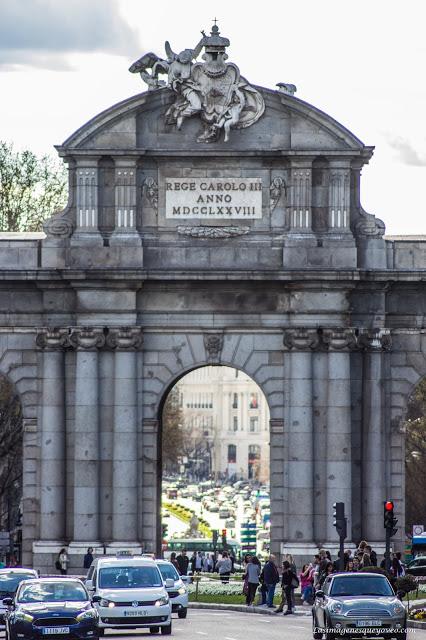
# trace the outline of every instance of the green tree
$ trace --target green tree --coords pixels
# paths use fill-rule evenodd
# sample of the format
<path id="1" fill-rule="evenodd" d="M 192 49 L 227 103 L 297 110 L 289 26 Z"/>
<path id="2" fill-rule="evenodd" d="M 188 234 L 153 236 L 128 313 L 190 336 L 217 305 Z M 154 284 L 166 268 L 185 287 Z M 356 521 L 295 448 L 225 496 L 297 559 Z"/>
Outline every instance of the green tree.
<path id="1" fill-rule="evenodd" d="M 56 211 L 65 207 L 67 196 L 67 190 L 66 171 L 62 163 L 47 156 L 39 158 L 31 151 L 14 152 L 13 145 L 0 141 L 0 231 L 41 231 L 43 221 L 48 218 Z"/>
<path id="2" fill-rule="evenodd" d="M 405 467 L 406 473 L 406 520 L 407 532 L 411 533 L 412 524 L 426 524 L 426 476 L 425 472 L 426 460 L 426 377 L 417 386 L 411 397 L 408 407 L 405 425 L 406 435 Z"/>
<path id="3" fill-rule="evenodd" d="M 22 491 L 22 431 L 23 427 L 21 403 L 14 387 L 5 377 L 1 375 L 0 380 L 0 529 L 6 530 L 14 528 L 17 520 Z"/>
<path id="4" fill-rule="evenodd" d="M 178 466 L 178 458 L 184 454 L 183 412 L 180 403 L 180 396 L 178 387 L 174 387 L 169 394 L 167 398 L 163 409 L 162 432 L 162 449 L 163 469 L 172 472 L 176 471 Z"/>

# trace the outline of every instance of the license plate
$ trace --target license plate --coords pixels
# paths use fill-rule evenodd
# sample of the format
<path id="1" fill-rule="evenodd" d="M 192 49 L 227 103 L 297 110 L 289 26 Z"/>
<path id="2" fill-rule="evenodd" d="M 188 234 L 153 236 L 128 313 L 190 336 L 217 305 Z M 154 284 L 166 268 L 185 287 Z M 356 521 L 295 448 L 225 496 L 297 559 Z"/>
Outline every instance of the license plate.
<path id="1" fill-rule="evenodd" d="M 146 616 L 148 615 L 148 611 L 144 610 L 133 609 L 131 610 L 125 610 L 124 612 L 124 616 L 135 617 Z"/>
<path id="2" fill-rule="evenodd" d="M 49 627 L 47 628 L 43 628 L 43 635 L 48 635 L 65 634 L 69 634 L 70 632 L 70 628 L 68 627 Z"/>
<path id="3" fill-rule="evenodd" d="M 383 625 L 381 620 L 359 620 L 355 623 L 357 627 L 372 627 L 379 626 Z"/>

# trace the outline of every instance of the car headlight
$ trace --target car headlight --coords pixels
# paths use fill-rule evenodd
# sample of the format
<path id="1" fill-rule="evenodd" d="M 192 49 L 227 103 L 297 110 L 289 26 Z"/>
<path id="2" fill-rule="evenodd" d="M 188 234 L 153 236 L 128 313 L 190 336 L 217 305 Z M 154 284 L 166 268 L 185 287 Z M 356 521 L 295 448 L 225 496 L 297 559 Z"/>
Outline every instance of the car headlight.
<path id="1" fill-rule="evenodd" d="M 187 590 L 185 586 L 183 586 L 178 589 L 178 593 L 181 595 L 184 595 L 187 591 Z"/>
<path id="2" fill-rule="evenodd" d="M 101 599 L 99 603 L 100 606 L 102 607 L 106 607 L 111 608 L 115 607 L 115 603 L 106 599 Z"/>
<path id="3" fill-rule="evenodd" d="M 160 607 L 158 606 L 167 605 L 169 602 L 169 597 L 167 596 L 162 596 L 162 597 L 158 599 L 155 603 L 155 606 Z"/>
<path id="4" fill-rule="evenodd" d="M 405 607 L 402 605 L 398 603 L 396 603 L 392 605 L 392 611 L 394 615 L 399 615 L 404 613 L 405 611 Z"/>
<path id="5" fill-rule="evenodd" d="M 341 613 L 343 609 L 343 605 L 339 602 L 333 602 L 329 607 L 330 612 L 334 613 L 339 614 Z"/>
<path id="6" fill-rule="evenodd" d="M 98 615 L 96 611 L 94 609 L 90 609 L 85 611 L 84 611 L 77 616 L 76 615 L 76 620 L 79 622 L 95 619 L 96 619 Z"/>
<path id="7" fill-rule="evenodd" d="M 35 618 L 31 615 L 22 611 L 17 611 L 14 616 L 16 621 L 22 622 L 26 622 L 31 623 L 34 619 Z"/>

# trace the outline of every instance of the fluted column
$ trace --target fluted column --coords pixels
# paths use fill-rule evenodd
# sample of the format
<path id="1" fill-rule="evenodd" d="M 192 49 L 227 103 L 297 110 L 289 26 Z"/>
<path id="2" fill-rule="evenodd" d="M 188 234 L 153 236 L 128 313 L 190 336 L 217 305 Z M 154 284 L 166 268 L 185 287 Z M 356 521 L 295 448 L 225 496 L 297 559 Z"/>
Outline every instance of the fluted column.
<path id="1" fill-rule="evenodd" d="M 329 349 L 328 358 L 327 447 L 327 534 L 328 541 L 337 541 L 337 534 L 333 522 L 333 503 L 338 502 L 344 502 L 347 521 L 348 541 L 352 536 L 351 530 L 352 524 L 351 511 L 352 507 L 351 436 L 351 386 L 350 363 L 350 349 L 356 347 L 356 339 L 352 329 L 331 329 L 324 331 L 324 339 Z"/>
<path id="2" fill-rule="evenodd" d="M 70 340 L 77 350 L 76 357 L 75 421 L 74 440 L 74 542 L 86 542 L 94 544 L 99 538 L 99 376 L 98 349 L 104 345 L 105 339 L 102 329 L 90 327 L 81 327 L 73 330 Z"/>
<path id="3" fill-rule="evenodd" d="M 375 331 L 363 333 L 360 338 L 361 347 L 365 348 L 363 374 L 363 416 L 362 489 L 362 537 L 370 541 L 380 541 L 383 537 L 383 525 L 380 517 L 383 507 L 383 502 L 386 498 L 385 491 L 385 458 L 384 435 L 384 407 L 383 352 L 390 349 L 391 343 L 388 329 L 379 329 Z"/>
<path id="4" fill-rule="evenodd" d="M 137 464 L 138 460 L 137 446 L 137 351 L 142 343 L 142 333 L 140 327 L 123 327 L 110 330 L 108 336 L 107 343 L 110 347 L 115 349 L 114 358 L 114 421 L 113 444 L 113 494 L 112 517 L 112 536 L 113 542 L 135 542 L 137 538 L 137 498 L 138 476 Z"/>
<path id="5" fill-rule="evenodd" d="M 40 455 L 40 479 L 41 489 L 40 518 L 40 536 L 42 541 L 63 541 L 65 534 L 65 486 L 66 482 L 65 461 L 65 387 L 64 348 L 68 335 L 68 329 L 52 329 L 46 328 L 39 332 L 36 340 L 37 344 L 43 351 L 41 436 Z"/>
<path id="6" fill-rule="evenodd" d="M 72 239 L 72 243 L 77 244 L 81 242 L 93 244 L 104 244 L 99 230 L 98 184 L 99 178 L 98 158 L 85 156 L 77 159 L 76 172 L 76 214 L 75 229 Z"/>
<path id="7" fill-rule="evenodd" d="M 312 158 L 292 158 L 291 163 L 290 218 L 290 233 L 312 233 Z"/>
<path id="8" fill-rule="evenodd" d="M 284 344 L 289 350 L 290 366 L 288 446 L 288 540 L 296 542 L 313 542 L 313 507 L 314 503 L 313 470 L 314 465 L 313 448 L 312 392 L 313 388 L 312 373 L 312 351 L 318 338 L 316 330 L 292 329 L 285 331 Z"/>

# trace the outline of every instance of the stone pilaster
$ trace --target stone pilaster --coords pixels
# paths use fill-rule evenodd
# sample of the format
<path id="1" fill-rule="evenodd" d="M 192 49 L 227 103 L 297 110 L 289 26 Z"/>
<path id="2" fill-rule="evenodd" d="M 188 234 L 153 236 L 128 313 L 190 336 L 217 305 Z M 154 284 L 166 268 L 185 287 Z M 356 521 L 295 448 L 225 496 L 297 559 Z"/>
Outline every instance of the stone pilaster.
<path id="1" fill-rule="evenodd" d="M 36 340 L 37 344 L 43 351 L 42 393 L 41 437 L 40 448 L 40 478 L 41 492 L 40 515 L 40 538 L 44 541 L 63 541 L 65 534 L 65 497 L 66 483 L 65 460 L 65 388 L 64 347 L 67 343 L 68 335 L 68 329 L 54 329 L 46 328 L 39 331 Z"/>
<path id="2" fill-rule="evenodd" d="M 98 349 L 104 345 L 105 337 L 102 329 L 91 327 L 81 327 L 73 330 L 70 337 L 71 344 L 76 348 L 75 434 L 74 455 L 74 534 L 73 539 L 75 543 L 87 542 L 94 544 L 99 540 L 99 376 Z"/>
<path id="3" fill-rule="evenodd" d="M 138 536 L 137 527 L 138 460 L 137 415 L 137 351 L 142 343 L 142 330 L 138 327 L 123 327 L 110 330 L 107 339 L 108 346 L 114 349 L 114 421 L 113 444 L 113 493 L 112 516 L 112 542 L 136 542 Z"/>
<path id="4" fill-rule="evenodd" d="M 346 160 L 330 160 L 329 198 L 329 205 L 328 224 L 329 232 L 342 234 L 340 233 L 350 232 L 350 161 Z"/>
<path id="5" fill-rule="evenodd" d="M 384 391 L 383 368 L 383 352 L 389 350 L 391 346 L 389 329 L 378 329 L 370 332 L 363 332 L 360 337 L 360 346 L 365 350 L 363 370 L 363 421 L 362 484 L 362 537 L 370 541 L 380 541 L 383 537 L 383 524 L 378 516 L 382 511 L 385 498 L 385 453 L 384 430 Z"/>
<path id="6" fill-rule="evenodd" d="M 93 158 L 85 157 L 77 160 L 76 171 L 76 221 L 74 233 L 71 239 L 72 244 L 90 244 L 103 245 L 103 240 L 99 231 L 98 222 L 98 158 Z"/>
<path id="7" fill-rule="evenodd" d="M 327 389 L 328 369 L 328 353 L 323 351 L 319 351 L 313 354 L 313 420 L 314 442 L 313 446 L 314 450 L 314 539 L 319 544 L 327 539 L 327 413 L 328 393 Z"/>
<path id="8" fill-rule="evenodd" d="M 312 158 L 292 158 L 291 163 L 291 178 L 290 201 L 290 233 L 312 233 Z"/>
<path id="9" fill-rule="evenodd" d="M 313 542 L 313 517 L 314 495 L 313 475 L 314 471 L 313 432 L 313 390 L 312 351 L 318 343 L 318 334 L 316 330 L 290 329 L 284 333 L 284 344 L 289 350 L 287 357 L 290 361 L 289 413 L 288 444 L 288 540 L 295 542 Z"/>
<path id="10" fill-rule="evenodd" d="M 327 447 L 327 538 L 329 542 L 335 541 L 337 537 L 336 529 L 333 525 L 333 503 L 338 502 L 344 502 L 347 520 L 348 540 L 352 537 L 351 529 L 352 525 L 351 511 L 352 503 L 351 462 L 351 392 L 350 351 L 357 346 L 355 332 L 351 329 L 330 329 L 324 330 L 323 339 L 328 348 L 328 380 L 327 433 L 326 437 Z"/>

